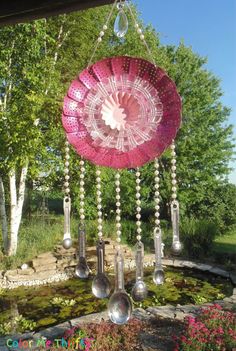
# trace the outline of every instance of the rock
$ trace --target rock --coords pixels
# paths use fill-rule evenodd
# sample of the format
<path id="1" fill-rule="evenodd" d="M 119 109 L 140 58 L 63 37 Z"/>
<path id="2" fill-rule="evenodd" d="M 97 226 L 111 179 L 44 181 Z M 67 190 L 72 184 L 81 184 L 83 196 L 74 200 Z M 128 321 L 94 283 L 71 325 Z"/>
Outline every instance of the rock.
<path id="1" fill-rule="evenodd" d="M 46 258 L 37 258 L 32 260 L 32 264 L 34 268 L 41 266 L 49 266 L 51 264 L 56 263 L 57 259 L 52 255 L 53 256 L 49 256 Z"/>
<path id="2" fill-rule="evenodd" d="M 46 271 L 56 271 L 57 266 L 56 263 L 54 263 L 52 264 L 40 266 L 36 266 L 35 269 L 35 271 L 38 273 Z"/>
<path id="3" fill-rule="evenodd" d="M 70 321 L 71 326 L 73 327 L 77 325 L 79 325 L 83 323 L 99 323 L 103 320 L 107 321 L 108 319 L 109 321 L 108 313 L 107 311 L 103 311 L 105 312 L 95 313 L 91 314 L 80 317 L 77 318 Z"/>
<path id="4" fill-rule="evenodd" d="M 229 272 L 226 271 L 217 267 L 214 267 L 209 270 L 209 271 L 214 274 L 224 277 L 228 278 L 229 276 Z"/>
<path id="5" fill-rule="evenodd" d="M 148 306 L 147 311 L 156 316 L 161 316 L 161 317 L 174 319 L 175 317 L 175 312 L 176 308 L 172 306 L 163 306 L 159 307 L 149 307 Z"/>
<path id="6" fill-rule="evenodd" d="M 197 266 L 198 268 L 197 263 L 190 261 L 182 261 L 183 265 L 183 267 L 190 268 L 197 268 Z"/>
<path id="7" fill-rule="evenodd" d="M 235 286 L 236 286 L 236 273 L 230 273 L 230 279 Z"/>
<path id="8" fill-rule="evenodd" d="M 197 265 L 197 269 L 198 269 L 202 271 L 210 271 L 213 267 L 211 265 L 203 264 L 199 264 Z"/>
<path id="9" fill-rule="evenodd" d="M 42 253 L 38 255 L 37 254 L 37 258 L 42 258 L 48 260 L 46 259 L 54 258 L 54 256 L 52 252 L 44 252 L 46 253 Z"/>
<path id="10" fill-rule="evenodd" d="M 30 268 L 24 269 L 17 269 L 17 273 L 20 275 L 28 275 L 26 276 L 32 275 L 35 271 L 34 269 L 29 267 Z"/>

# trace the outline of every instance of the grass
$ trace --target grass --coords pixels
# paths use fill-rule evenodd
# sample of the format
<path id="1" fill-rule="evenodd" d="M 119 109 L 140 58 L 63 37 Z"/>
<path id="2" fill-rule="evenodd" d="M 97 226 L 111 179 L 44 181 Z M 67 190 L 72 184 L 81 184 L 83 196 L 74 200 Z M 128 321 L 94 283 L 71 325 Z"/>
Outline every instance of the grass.
<path id="1" fill-rule="evenodd" d="M 215 239 L 213 249 L 215 252 L 226 253 L 230 254 L 231 253 L 236 255 L 236 228 L 228 233 L 222 236 L 220 236 Z"/>

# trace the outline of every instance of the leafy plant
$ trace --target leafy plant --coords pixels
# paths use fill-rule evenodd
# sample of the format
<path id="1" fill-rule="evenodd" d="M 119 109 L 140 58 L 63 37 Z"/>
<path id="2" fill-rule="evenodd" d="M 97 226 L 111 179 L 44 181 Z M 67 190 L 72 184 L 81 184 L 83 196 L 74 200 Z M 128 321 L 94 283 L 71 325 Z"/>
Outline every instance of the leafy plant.
<path id="1" fill-rule="evenodd" d="M 60 306 L 64 306 L 68 307 L 73 306 L 76 304 L 76 300 L 72 299 L 65 299 L 61 297 L 55 297 L 51 300 L 51 304 Z"/>
<path id="2" fill-rule="evenodd" d="M 175 351 L 205 351 L 209 350 L 214 351 L 231 351 L 236 345 L 236 319 L 235 314 L 223 310 L 221 306 L 214 304 L 216 305 L 201 309 L 200 314 L 196 318 L 188 317 L 185 320 L 185 331 L 179 338 L 175 338 L 176 344 Z"/>
<path id="3" fill-rule="evenodd" d="M 0 324 L 0 334 L 5 335 L 9 334 L 14 330 L 17 332 L 21 333 L 34 330 L 36 326 L 36 322 L 33 321 L 25 318 L 21 315 L 18 316 L 14 317 L 14 319 L 9 322 L 7 322 Z"/>

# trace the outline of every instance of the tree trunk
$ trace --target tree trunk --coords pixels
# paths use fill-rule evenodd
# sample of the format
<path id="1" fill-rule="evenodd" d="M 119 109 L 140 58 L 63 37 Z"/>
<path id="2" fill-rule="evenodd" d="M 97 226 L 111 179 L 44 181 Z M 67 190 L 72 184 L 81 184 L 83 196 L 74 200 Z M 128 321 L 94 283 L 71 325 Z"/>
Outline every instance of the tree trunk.
<path id="1" fill-rule="evenodd" d="M 19 188 L 18 196 L 17 197 L 16 182 L 16 173 L 15 169 L 12 169 L 9 175 L 10 189 L 10 199 L 11 203 L 10 210 L 10 237 L 8 251 L 9 256 L 16 254 L 18 241 L 18 234 L 21 221 L 24 198 L 25 192 L 26 178 L 28 170 L 28 161 L 23 167 L 22 166 Z"/>
<path id="2" fill-rule="evenodd" d="M 0 214 L 2 231 L 2 235 L 4 248 L 4 252 L 7 253 L 8 247 L 8 228 L 6 210 L 5 195 L 5 191 L 2 177 L 0 177 Z"/>

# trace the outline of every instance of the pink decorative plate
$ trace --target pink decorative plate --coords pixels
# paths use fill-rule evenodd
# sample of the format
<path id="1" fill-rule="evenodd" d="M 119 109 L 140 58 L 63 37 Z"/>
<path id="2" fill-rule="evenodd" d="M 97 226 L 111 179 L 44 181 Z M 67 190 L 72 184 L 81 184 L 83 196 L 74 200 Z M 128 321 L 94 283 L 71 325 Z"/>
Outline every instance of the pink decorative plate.
<path id="1" fill-rule="evenodd" d="M 68 140 L 74 147 L 80 155 L 98 165 L 106 166 L 114 168 L 133 168 L 138 167 L 161 155 L 175 137 L 181 122 L 181 100 L 174 83 L 162 69 L 143 59 L 124 56 L 102 59 L 80 73 L 78 78 L 72 82 L 64 101 L 62 121 Z"/>

